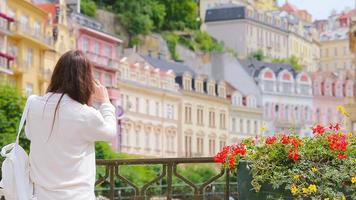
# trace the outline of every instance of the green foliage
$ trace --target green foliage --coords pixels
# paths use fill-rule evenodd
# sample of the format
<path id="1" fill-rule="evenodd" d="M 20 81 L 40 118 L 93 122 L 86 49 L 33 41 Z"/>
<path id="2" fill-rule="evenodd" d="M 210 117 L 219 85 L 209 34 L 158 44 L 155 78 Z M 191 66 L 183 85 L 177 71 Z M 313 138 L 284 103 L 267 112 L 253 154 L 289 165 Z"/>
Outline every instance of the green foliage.
<path id="1" fill-rule="evenodd" d="M 165 30 L 171 30 L 198 29 L 200 25 L 199 26 L 199 21 L 197 20 L 198 16 L 198 6 L 195 0 L 158 0 L 159 2 L 165 6 L 167 15 L 165 18 L 163 28 Z"/>
<path id="2" fill-rule="evenodd" d="M 163 35 L 163 36 L 167 43 L 168 48 L 170 52 L 171 56 L 172 59 L 177 61 L 178 59 L 179 61 L 179 56 L 176 51 L 176 47 L 178 43 L 179 37 L 178 35 L 172 32 L 165 32 Z"/>
<path id="3" fill-rule="evenodd" d="M 18 125 L 22 114 L 24 105 L 25 103 L 25 99 L 17 89 L 13 86 L 0 82 L 0 147 L 6 145 L 15 141 L 17 132 Z M 27 151 L 29 147 L 27 141 L 20 140 L 21 144 Z"/>
<path id="4" fill-rule="evenodd" d="M 251 53 L 249 56 L 249 58 L 255 59 L 259 61 L 264 61 L 266 58 L 266 56 L 261 49 L 260 49 L 256 51 Z"/>
<path id="5" fill-rule="evenodd" d="M 81 5 L 81 12 L 88 16 L 93 17 L 97 16 L 96 15 L 97 7 L 94 1 L 92 0 L 81 0 L 80 7 Z"/>
<path id="6" fill-rule="evenodd" d="M 223 43 L 215 41 L 207 32 L 197 31 L 195 35 L 194 41 L 196 42 L 198 49 L 202 50 L 204 52 L 222 52 L 224 51 L 224 47 Z"/>
<path id="7" fill-rule="evenodd" d="M 290 64 L 296 71 L 300 71 L 304 68 L 303 67 L 299 62 L 299 58 L 294 55 L 291 56 L 291 57 L 284 59 L 273 59 L 272 62 L 277 63 L 285 63 Z"/>

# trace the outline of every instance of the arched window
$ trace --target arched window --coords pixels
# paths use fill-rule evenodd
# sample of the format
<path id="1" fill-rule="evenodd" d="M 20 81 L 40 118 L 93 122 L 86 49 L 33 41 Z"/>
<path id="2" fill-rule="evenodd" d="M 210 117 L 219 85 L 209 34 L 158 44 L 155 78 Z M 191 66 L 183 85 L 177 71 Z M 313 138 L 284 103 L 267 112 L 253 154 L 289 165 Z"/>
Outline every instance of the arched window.
<path id="1" fill-rule="evenodd" d="M 293 83 L 293 77 L 291 73 L 289 71 L 285 70 L 283 72 L 282 70 L 280 77 L 279 75 L 279 80 L 281 84 L 280 83 L 279 91 L 285 93 L 289 94 L 294 92 Z"/>

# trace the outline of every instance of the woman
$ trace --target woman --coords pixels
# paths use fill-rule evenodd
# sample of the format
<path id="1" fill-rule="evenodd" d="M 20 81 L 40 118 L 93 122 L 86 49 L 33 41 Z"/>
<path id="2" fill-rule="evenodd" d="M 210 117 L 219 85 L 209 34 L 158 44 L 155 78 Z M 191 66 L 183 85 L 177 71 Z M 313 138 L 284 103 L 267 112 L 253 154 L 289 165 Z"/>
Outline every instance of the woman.
<path id="1" fill-rule="evenodd" d="M 61 57 L 55 67 L 47 92 L 44 96 L 33 98 L 29 104 L 29 111 L 26 124 L 25 133 L 31 142 L 29 160 L 30 158 L 30 177 L 34 183 L 35 193 L 38 200 L 95 200 L 94 192 L 95 174 L 96 170 L 95 163 L 95 147 L 94 142 L 101 140 L 110 141 L 116 136 L 116 127 L 115 108 L 110 102 L 106 88 L 93 79 L 92 66 L 90 62 L 81 51 L 69 51 Z M 94 102 L 100 104 L 99 111 L 91 107 Z"/>

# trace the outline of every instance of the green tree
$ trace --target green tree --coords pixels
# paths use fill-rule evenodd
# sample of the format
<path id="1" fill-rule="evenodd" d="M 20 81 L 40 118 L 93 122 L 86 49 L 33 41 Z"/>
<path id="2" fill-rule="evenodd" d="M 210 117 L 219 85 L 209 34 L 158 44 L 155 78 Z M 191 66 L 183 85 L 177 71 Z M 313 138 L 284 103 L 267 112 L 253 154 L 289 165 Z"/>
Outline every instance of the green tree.
<path id="1" fill-rule="evenodd" d="M 199 21 L 197 21 L 198 17 L 198 6 L 195 0 L 157 0 L 161 3 L 165 5 L 167 15 L 165 18 L 165 20 L 163 28 L 166 30 L 184 30 L 185 28 L 192 29 L 198 29 L 199 27 Z"/>
<path id="2" fill-rule="evenodd" d="M 277 59 L 277 58 L 272 60 L 273 63 L 285 63 L 290 64 L 296 71 L 300 71 L 304 68 L 303 67 L 299 62 L 299 58 L 294 55 L 290 56 L 292 57 L 281 59 Z"/>
<path id="3" fill-rule="evenodd" d="M 255 59 L 259 61 L 262 61 L 266 59 L 266 57 L 262 50 L 260 49 L 256 51 L 251 53 L 249 56 L 249 58 Z"/>
<path id="4" fill-rule="evenodd" d="M 5 83 L 0 83 L 0 148 L 7 144 L 11 143 L 15 141 L 19 122 L 22 114 L 25 102 L 25 98 L 21 94 L 15 87 Z M 26 149 L 28 149 L 28 141 L 21 140 L 21 145 Z"/>
<path id="5" fill-rule="evenodd" d="M 92 17 L 96 16 L 97 7 L 96 6 L 95 2 L 92 0 L 82 0 L 80 6 L 81 4 L 81 12 L 88 16 Z"/>

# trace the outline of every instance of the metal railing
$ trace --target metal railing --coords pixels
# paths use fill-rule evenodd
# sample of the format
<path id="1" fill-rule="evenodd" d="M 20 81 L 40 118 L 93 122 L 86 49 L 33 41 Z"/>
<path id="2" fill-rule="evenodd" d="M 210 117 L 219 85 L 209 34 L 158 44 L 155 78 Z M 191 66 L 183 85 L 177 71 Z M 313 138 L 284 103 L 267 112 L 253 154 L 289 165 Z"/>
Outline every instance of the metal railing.
<path id="1" fill-rule="evenodd" d="M 140 159 L 118 160 L 97 160 L 97 167 L 105 167 L 105 175 L 98 178 L 95 184 L 97 186 L 106 183 L 106 187 L 108 188 L 103 195 L 112 200 L 121 199 L 119 200 L 130 199 L 138 200 L 151 199 L 164 199 L 168 200 L 175 199 L 199 200 L 208 199 L 215 199 L 228 200 L 234 197 L 233 199 L 237 199 L 237 192 L 232 192 L 231 185 L 237 185 L 230 182 L 230 171 L 226 169 L 221 169 L 217 175 L 211 177 L 206 181 L 198 183 L 194 183 L 188 179 L 190 177 L 185 177 L 179 173 L 178 168 L 179 165 L 192 164 L 200 164 L 215 163 L 212 157 L 204 157 L 202 158 L 173 158 L 151 159 Z M 150 181 L 140 187 L 122 175 L 120 168 L 122 166 L 133 166 L 135 165 L 159 165 L 161 169 L 160 173 Z M 119 182 L 124 183 L 133 190 L 128 197 L 122 196 L 120 188 L 115 186 Z M 176 186 L 182 187 L 184 185 L 192 190 L 192 194 L 173 193 Z M 162 193 L 152 195 L 147 194 L 149 189 L 155 188 L 159 186 Z M 214 185 L 219 185 L 221 191 L 213 192 L 214 184 L 219 179 L 220 182 Z M 179 180 L 182 184 L 180 185 L 173 184 L 173 179 Z M 165 184 L 157 186 L 156 185 L 164 180 Z M 100 194 L 101 190 L 96 190 L 97 194 Z M 224 178 L 223 183 L 219 178 Z"/>
<path id="2" fill-rule="evenodd" d="M 38 41 L 47 45 L 52 46 L 53 44 L 53 38 L 50 36 L 43 33 L 40 29 L 36 29 L 32 27 L 31 28 L 28 24 L 24 24 L 17 22 L 12 24 L 11 25 L 11 29 L 12 31 L 22 35 L 28 36 Z"/>
<path id="3" fill-rule="evenodd" d="M 116 69 L 118 69 L 119 65 L 119 61 L 115 59 L 110 58 L 106 56 L 101 55 L 94 52 L 87 51 L 86 53 L 88 58 L 93 62 L 102 66 L 111 68 Z"/>
<path id="4" fill-rule="evenodd" d="M 215 163 L 212 157 L 202 157 L 198 158 L 168 158 L 146 159 L 134 159 L 112 160 L 96 160 L 97 168 L 105 168 L 103 176 L 98 175 L 96 183 L 95 181 L 97 200 L 99 197 L 105 197 L 99 199 L 120 200 L 170 200 L 174 199 L 185 200 L 225 200 L 238 199 L 237 186 L 236 180 L 232 181 L 236 177 L 231 175 L 230 170 L 218 168 L 220 172 L 204 181 L 197 183 L 192 182 L 189 177 L 183 176 L 178 169 L 178 165 L 186 165 L 211 164 Z M 122 174 L 121 166 L 136 166 L 138 165 L 151 166 L 160 166 L 160 172 L 148 182 L 140 186 L 130 180 Z M 148 194 L 148 190 L 157 189 L 161 191 L 159 194 Z M 0 190 L 0 200 L 5 200 L 2 195 Z M 121 187 L 117 187 L 118 183 L 120 183 Z M 177 184 L 177 180 L 179 180 L 180 184 Z M 186 192 L 188 188 L 190 192 Z M 104 186 L 100 188 L 103 184 Z"/>

